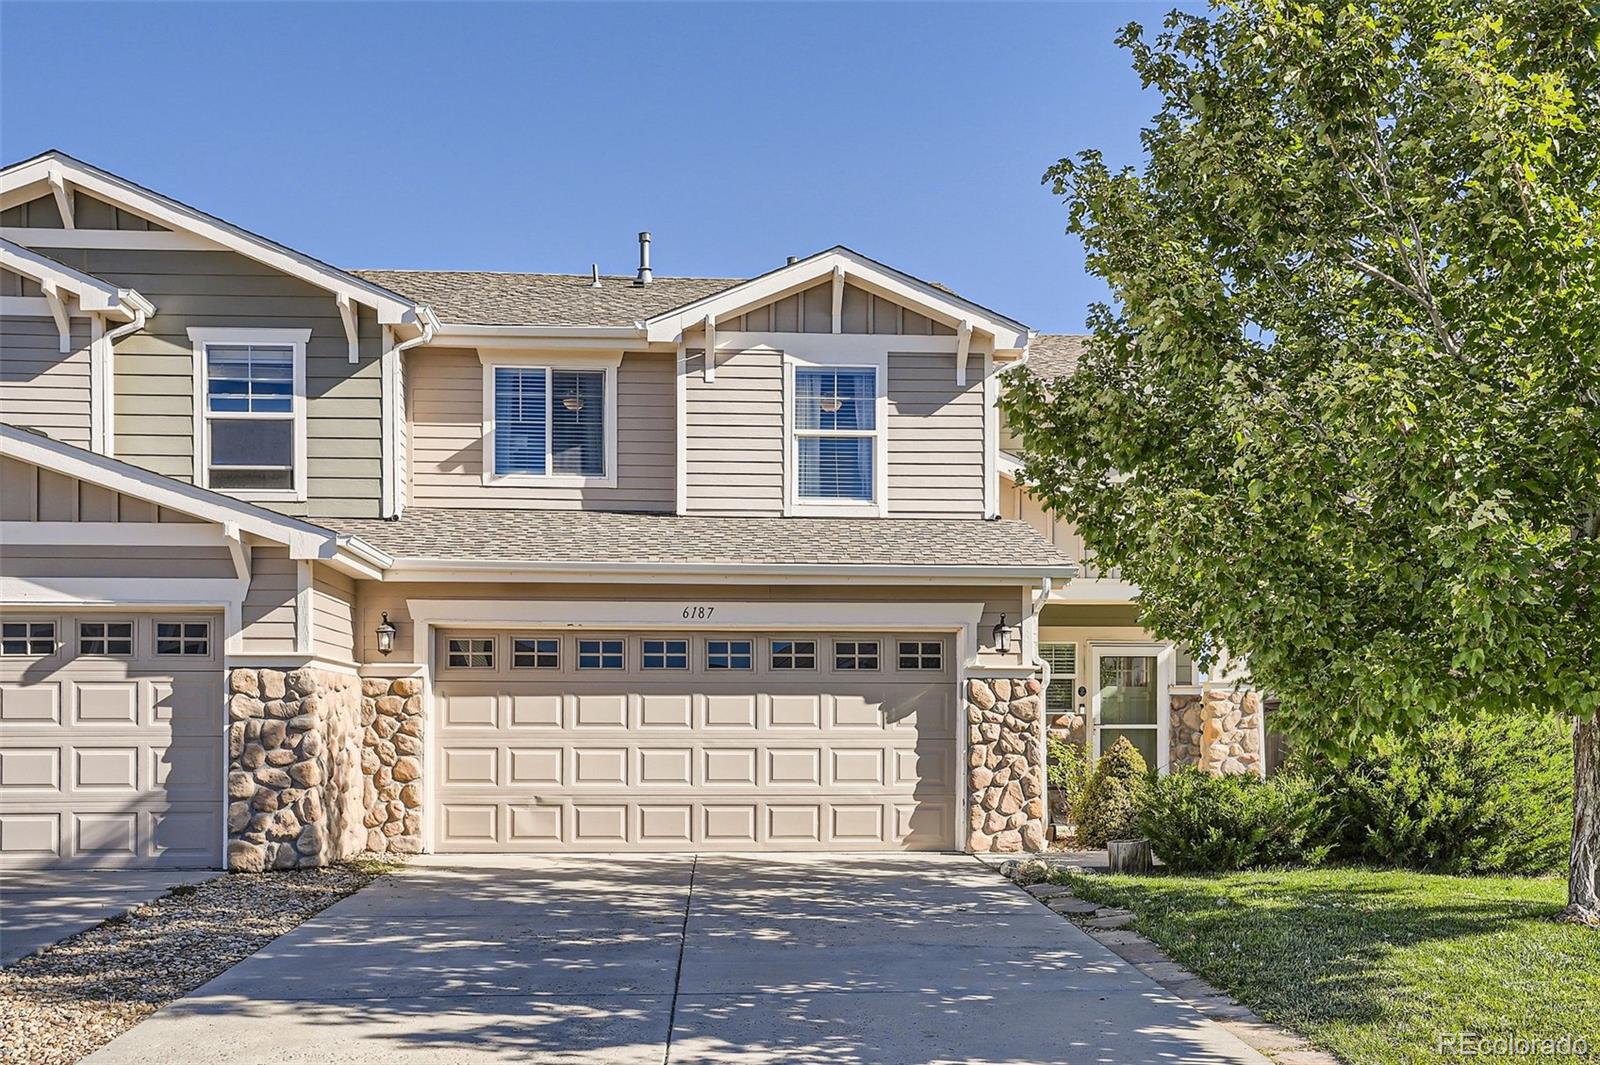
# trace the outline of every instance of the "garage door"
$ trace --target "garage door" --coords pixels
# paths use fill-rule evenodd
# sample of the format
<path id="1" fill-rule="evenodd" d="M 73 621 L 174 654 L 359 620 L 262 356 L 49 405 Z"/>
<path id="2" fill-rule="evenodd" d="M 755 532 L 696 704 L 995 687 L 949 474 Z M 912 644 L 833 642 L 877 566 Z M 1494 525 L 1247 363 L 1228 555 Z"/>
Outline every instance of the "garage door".
<path id="1" fill-rule="evenodd" d="M 435 847 L 441 851 L 951 850 L 955 847 L 957 734 L 952 639 L 937 635 L 859 633 L 842 635 L 477 632 L 441 632 L 436 655 L 433 818 Z"/>
<path id="2" fill-rule="evenodd" d="M 222 825 L 222 687 L 220 629 L 215 617 L 111 614 L 27 616 L 9 612 L 0 621 L 0 865 L 5 868 L 164 867 L 212 867 L 220 865 Z"/>

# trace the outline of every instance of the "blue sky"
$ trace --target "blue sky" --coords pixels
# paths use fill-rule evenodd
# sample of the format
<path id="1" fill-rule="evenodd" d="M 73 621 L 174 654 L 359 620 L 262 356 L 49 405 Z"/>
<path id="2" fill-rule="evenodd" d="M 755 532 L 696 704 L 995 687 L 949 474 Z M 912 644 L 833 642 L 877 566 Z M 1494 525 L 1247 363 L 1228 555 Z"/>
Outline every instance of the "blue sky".
<path id="1" fill-rule="evenodd" d="M 304 4 L 56 5 L 0 2 L 0 153 L 8 163 L 54 146 L 340 266 L 562 271 L 631 272 L 638 229 L 651 229 L 657 273 L 745 276 L 838 242 L 940 283 L 1046 331 L 1077 330 L 1103 287 L 1083 273 L 1081 251 L 1063 232 L 1065 213 L 1038 178 L 1058 156 L 1097 146 L 1114 162 L 1138 161 L 1138 130 L 1155 108 L 1111 38 L 1130 19 L 1154 29 L 1171 3 L 945 4 Z"/>

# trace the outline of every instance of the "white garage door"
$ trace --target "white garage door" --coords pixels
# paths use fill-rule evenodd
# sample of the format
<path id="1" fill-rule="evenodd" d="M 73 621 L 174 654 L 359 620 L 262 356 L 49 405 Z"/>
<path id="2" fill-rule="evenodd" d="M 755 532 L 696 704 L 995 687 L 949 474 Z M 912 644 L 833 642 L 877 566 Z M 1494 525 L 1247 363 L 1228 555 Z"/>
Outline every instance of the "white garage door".
<path id="1" fill-rule="evenodd" d="M 0 867 L 11 869 L 64 868 L 214 867 L 220 865 L 222 822 L 222 688 L 220 628 L 215 617 L 114 614 L 26 615 L 8 611 L 0 622 Z"/>
<path id="2" fill-rule="evenodd" d="M 434 842 L 439 851 L 953 850 L 957 812 L 955 672 L 949 636 L 869 633 L 843 635 L 478 632 L 441 632 L 437 645 L 434 729 Z"/>

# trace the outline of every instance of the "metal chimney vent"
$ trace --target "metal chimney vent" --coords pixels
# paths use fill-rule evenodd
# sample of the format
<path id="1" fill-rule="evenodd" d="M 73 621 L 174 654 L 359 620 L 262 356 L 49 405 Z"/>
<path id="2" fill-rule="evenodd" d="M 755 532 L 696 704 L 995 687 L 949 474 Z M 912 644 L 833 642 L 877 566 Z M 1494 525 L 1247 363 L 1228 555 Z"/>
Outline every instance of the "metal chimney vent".
<path id="1" fill-rule="evenodd" d="M 592 277 L 589 287 L 597 289 L 601 287 L 601 281 L 600 274 L 597 263 L 592 263 Z"/>
<path id="2" fill-rule="evenodd" d="M 639 265 L 635 285 L 645 285 L 651 283 L 653 279 L 650 263 L 650 250 L 651 234 L 647 231 L 638 233 L 639 247 Z"/>

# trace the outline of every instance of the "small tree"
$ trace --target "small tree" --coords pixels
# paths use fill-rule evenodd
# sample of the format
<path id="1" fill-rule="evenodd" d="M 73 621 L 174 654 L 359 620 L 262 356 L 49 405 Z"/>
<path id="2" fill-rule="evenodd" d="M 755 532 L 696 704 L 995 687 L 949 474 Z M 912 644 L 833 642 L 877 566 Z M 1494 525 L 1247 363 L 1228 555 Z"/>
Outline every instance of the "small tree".
<path id="1" fill-rule="evenodd" d="M 1204 17 L 1173 13 L 1152 42 L 1133 24 L 1118 39 L 1161 107 L 1143 136 L 1149 159 L 1141 171 L 1113 172 L 1094 151 L 1060 161 L 1047 175 L 1115 302 L 1091 310 L 1092 338 L 1075 376 L 1054 385 L 1025 377 L 1006 399 L 1014 424 L 1026 426 L 1024 477 L 1049 506 L 1074 523 L 1101 560 L 1138 585 L 1145 624 L 1168 639 L 1247 655 L 1257 681 L 1284 697 L 1277 720 L 1302 744 L 1345 755 L 1381 732 L 1479 712 L 1560 711 L 1574 722 L 1576 804 L 1569 865 L 1569 917 L 1600 922 L 1600 607 L 1600 13 L 1584 0 L 1231 0 Z"/>
<path id="2" fill-rule="evenodd" d="M 1111 840 L 1129 838 L 1133 835 L 1142 792 L 1148 776 L 1147 766 L 1141 754 L 1124 736 L 1119 738 L 1097 763 L 1077 811 L 1077 841 L 1080 845 L 1094 848 L 1103 847 Z"/>

